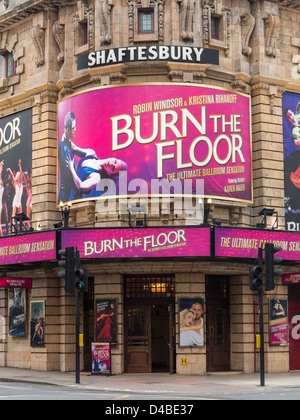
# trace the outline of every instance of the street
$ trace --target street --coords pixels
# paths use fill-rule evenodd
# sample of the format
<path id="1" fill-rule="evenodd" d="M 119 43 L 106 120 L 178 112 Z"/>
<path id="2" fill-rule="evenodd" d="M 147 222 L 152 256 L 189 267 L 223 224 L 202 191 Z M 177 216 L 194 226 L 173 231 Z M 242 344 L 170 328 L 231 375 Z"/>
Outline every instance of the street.
<path id="1" fill-rule="evenodd" d="M 141 416 L 147 414 L 153 415 L 172 414 L 172 410 L 176 410 L 173 414 L 183 414 L 192 416 L 199 409 L 201 401 L 206 400 L 282 400 L 300 400 L 300 387 L 291 387 L 287 388 L 283 387 L 258 387 L 247 391 L 236 388 L 229 387 L 227 391 L 217 386 L 210 385 L 200 391 L 186 395 L 174 392 L 162 393 L 146 391 L 135 392 L 117 391 L 104 391 L 74 386 L 64 386 L 37 384 L 17 382 L 0 382 L 0 401 L 25 400 L 91 400 L 104 401 L 100 405 L 102 414 L 123 414 L 133 417 Z"/>

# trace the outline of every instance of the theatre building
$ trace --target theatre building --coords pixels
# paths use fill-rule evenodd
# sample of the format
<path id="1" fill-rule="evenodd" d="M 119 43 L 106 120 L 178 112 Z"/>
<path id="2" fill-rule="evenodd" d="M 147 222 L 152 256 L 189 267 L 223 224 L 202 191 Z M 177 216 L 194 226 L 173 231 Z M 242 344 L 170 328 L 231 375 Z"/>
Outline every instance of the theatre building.
<path id="1" fill-rule="evenodd" d="M 266 372 L 286 372 L 300 369 L 300 182 L 300 2 L 287 0 L 202 0 L 9 0 L 0 2 L 0 201 L 0 366 L 40 370 L 75 371 L 76 315 L 74 284 L 59 276 L 62 249 L 67 253 L 72 269 L 83 269 L 88 282 L 80 293 L 80 367 L 82 371 L 111 374 L 164 372 L 199 375 L 226 371 L 250 373 L 260 371 L 260 351 L 259 292 L 263 295 L 263 335 Z M 271 244 L 281 249 L 275 255 L 282 258 L 280 274 L 276 272 L 274 285 L 267 284 L 265 257 Z M 252 264 L 262 266 L 262 290 L 250 286 L 250 268 Z"/>

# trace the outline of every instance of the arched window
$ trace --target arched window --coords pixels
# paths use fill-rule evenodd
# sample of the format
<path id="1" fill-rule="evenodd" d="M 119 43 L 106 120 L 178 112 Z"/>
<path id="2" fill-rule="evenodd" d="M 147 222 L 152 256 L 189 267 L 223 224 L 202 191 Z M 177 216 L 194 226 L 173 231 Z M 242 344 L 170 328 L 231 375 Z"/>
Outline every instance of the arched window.
<path id="1" fill-rule="evenodd" d="M 15 64 L 13 56 L 13 54 L 8 51 L 7 51 L 0 53 L 0 78 L 9 78 L 15 75 Z"/>

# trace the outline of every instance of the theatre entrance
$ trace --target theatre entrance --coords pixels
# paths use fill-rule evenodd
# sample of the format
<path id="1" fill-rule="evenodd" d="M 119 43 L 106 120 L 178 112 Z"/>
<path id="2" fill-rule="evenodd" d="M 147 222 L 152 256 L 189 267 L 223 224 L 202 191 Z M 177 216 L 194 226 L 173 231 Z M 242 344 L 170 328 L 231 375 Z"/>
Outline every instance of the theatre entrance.
<path id="1" fill-rule="evenodd" d="M 129 373 L 138 373 L 165 372 L 174 373 L 175 369 L 175 330 L 174 307 L 175 303 L 174 298 L 174 280 L 173 276 L 126 276 L 124 281 L 125 289 L 125 320 L 124 324 L 125 328 L 125 371 Z"/>
<path id="2" fill-rule="evenodd" d="M 207 359 L 207 372 L 228 371 L 230 370 L 230 319 L 229 296 L 229 278 L 225 276 L 206 276 L 206 308 L 207 320 L 206 337 Z"/>
<path id="3" fill-rule="evenodd" d="M 288 312 L 289 332 L 289 370 L 300 370 L 300 356 L 299 358 L 300 350 L 300 284 L 291 284 L 288 286 L 289 290 Z"/>

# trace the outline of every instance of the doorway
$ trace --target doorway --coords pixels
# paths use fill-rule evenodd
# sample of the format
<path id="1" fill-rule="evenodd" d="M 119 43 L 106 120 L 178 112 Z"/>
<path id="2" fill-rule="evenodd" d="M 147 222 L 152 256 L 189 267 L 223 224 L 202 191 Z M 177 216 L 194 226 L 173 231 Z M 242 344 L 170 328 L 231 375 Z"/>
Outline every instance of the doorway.
<path id="1" fill-rule="evenodd" d="M 206 312 L 207 316 L 206 327 L 206 338 L 207 360 L 207 372 L 230 371 L 230 318 L 229 295 L 229 277 L 225 276 L 206 276 Z"/>
<path id="2" fill-rule="evenodd" d="M 288 319 L 289 325 L 290 326 L 289 333 L 289 370 L 300 370 L 300 356 L 299 358 L 300 350 L 300 285 L 289 285 Z"/>
<path id="3" fill-rule="evenodd" d="M 174 358 L 175 346 L 175 330 L 174 307 L 174 285 L 172 276 L 131 276 L 125 278 L 125 320 L 124 324 L 125 328 L 125 371 L 129 373 L 174 372 L 175 356 Z"/>
<path id="4" fill-rule="evenodd" d="M 89 276 L 88 281 L 88 293 L 83 293 L 83 325 L 84 347 L 84 371 L 90 372 L 92 367 L 91 365 L 92 361 L 91 350 L 91 344 L 94 340 L 94 278 Z"/>

